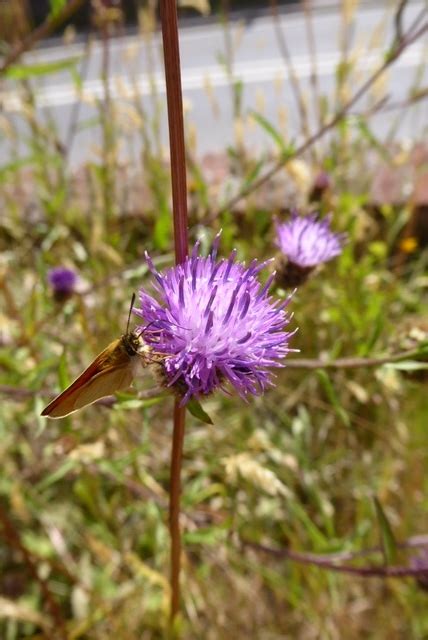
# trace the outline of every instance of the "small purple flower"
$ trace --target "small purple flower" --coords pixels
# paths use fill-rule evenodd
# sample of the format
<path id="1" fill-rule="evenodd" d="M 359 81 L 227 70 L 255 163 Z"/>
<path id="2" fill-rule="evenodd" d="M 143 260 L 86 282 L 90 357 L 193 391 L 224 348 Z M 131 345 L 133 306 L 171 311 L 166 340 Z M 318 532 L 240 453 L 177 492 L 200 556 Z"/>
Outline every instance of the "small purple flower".
<path id="1" fill-rule="evenodd" d="M 277 244 L 283 254 L 287 257 L 288 261 L 302 268 L 313 268 L 332 259 L 341 253 L 347 235 L 334 233 L 330 230 L 331 214 L 320 221 L 317 214 L 301 216 L 294 212 L 290 220 L 284 223 L 277 223 Z"/>
<path id="2" fill-rule="evenodd" d="M 48 272 L 48 281 L 52 288 L 55 298 L 60 301 L 64 300 L 71 296 L 75 292 L 78 279 L 77 274 L 71 269 L 64 267 L 55 267 Z"/>
<path id="3" fill-rule="evenodd" d="M 291 319 L 285 310 L 290 298 L 284 301 L 274 300 L 268 293 L 274 273 L 262 287 L 256 276 L 267 263 L 258 264 L 256 259 L 248 267 L 235 261 L 236 249 L 228 259 L 215 260 L 220 237 L 216 237 L 210 254 L 206 257 L 198 255 L 199 243 L 195 245 L 192 255 L 181 264 L 160 273 L 155 268 L 150 258 L 146 255 L 150 269 L 156 281 L 154 286 L 158 294 L 159 301 L 150 296 L 143 288 L 140 292 L 141 309 L 134 309 L 135 313 L 144 318 L 147 328 L 143 336 L 156 353 L 163 354 L 162 377 L 167 386 L 174 386 L 186 404 L 190 398 L 208 394 L 229 382 L 243 398 L 263 393 L 266 387 L 273 384 L 269 368 L 283 366 L 281 360 L 289 353 L 288 342 L 293 333 L 284 330 Z"/>

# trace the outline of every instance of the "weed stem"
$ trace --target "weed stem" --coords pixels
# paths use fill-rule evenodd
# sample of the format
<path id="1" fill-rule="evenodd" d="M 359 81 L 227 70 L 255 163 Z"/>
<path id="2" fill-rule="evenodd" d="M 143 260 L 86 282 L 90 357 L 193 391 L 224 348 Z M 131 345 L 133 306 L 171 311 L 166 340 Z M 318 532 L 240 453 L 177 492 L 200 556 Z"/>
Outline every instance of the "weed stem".
<path id="1" fill-rule="evenodd" d="M 184 261 L 188 253 L 187 204 L 186 171 L 181 81 L 177 13 L 175 0 L 161 0 L 160 5 L 166 85 L 170 147 L 174 232 L 176 264 Z M 170 497 L 169 509 L 171 548 L 171 595 L 170 618 L 172 624 L 180 610 L 180 581 L 181 551 L 180 516 L 181 470 L 185 423 L 185 410 L 176 399 L 174 410 L 173 440 L 171 458 Z"/>

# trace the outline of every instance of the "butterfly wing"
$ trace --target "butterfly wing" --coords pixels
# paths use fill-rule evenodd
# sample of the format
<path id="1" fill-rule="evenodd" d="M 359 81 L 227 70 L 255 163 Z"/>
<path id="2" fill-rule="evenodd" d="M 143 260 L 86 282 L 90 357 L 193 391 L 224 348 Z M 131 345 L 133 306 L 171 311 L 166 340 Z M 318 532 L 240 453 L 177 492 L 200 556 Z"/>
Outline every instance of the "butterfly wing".
<path id="1" fill-rule="evenodd" d="M 82 408 L 93 403 L 97 400 L 118 391 L 126 389 L 131 385 L 133 378 L 133 368 L 130 363 L 122 367 L 112 367 L 103 371 L 95 376 L 87 382 L 80 388 L 68 393 L 65 391 L 66 396 L 62 399 L 58 397 L 59 402 L 49 410 L 49 406 L 43 414 L 51 418 L 61 418 Z"/>
<path id="2" fill-rule="evenodd" d="M 98 399 L 122 389 L 128 388 L 132 381 L 134 373 L 134 361 L 139 358 L 128 355 L 122 346 L 119 338 L 101 352 L 80 376 L 67 388 L 52 401 L 43 411 L 41 415 L 53 418 L 63 417 L 81 408 L 94 402 Z"/>

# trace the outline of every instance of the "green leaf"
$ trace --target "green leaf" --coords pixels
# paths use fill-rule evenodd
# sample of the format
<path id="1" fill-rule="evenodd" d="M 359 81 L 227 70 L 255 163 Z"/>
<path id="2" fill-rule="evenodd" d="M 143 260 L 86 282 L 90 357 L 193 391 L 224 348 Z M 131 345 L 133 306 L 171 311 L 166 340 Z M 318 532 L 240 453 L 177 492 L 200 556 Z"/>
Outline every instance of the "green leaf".
<path id="1" fill-rule="evenodd" d="M 65 476 L 79 464 L 77 461 L 68 459 L 52 473 L 47 476 L 39 483 L 36 486 L 37 491 L 42 491 L 60 480 Z"/>
<path id="2" fill-rule="evenodd" d="M 133 410 L 142 408 L 146 408 L 154 405 L 160 402 L 164 397 L 164 395 L 161 395 L 150 398 L 139 398 L 134 395 L 120 393 L 116 394 L 117 398 L 117 402 L 112 409 L 117 410 Z"/>
<path id="3" fill-rule="evenodd" d="M 349 61 L 345 60 L 341 60 L 338 64 L 336 68 L 336 79 L 338 86 L 342 86 L 349 76 L 352 69 L 352 65 Z"/>
<path id="4" fill-rule="evenodd" d="M 305 532 L 310 538 L 313 546 L 323 548 L 328 544 L 328 539 L 322 529 L 318 527 L 316 523 L 311 518 L 304 507 L 296 501 L 291 500 L 287 503 L 287 507 L 294 518 L 300 522 L 304 528 Z"/>
<path id="5" fill-rule="evenodd" d="M 381 309 L 372 324 L 372 328 L 367 342 L 363 346 L 361 350 L 361 356 L 366 356 L 371 353 L 372 349 L 376 344 L 382 333 L 384 326 L 384 311 L 385 310 Z"/>
<path id="6" fill-rule="evenodd" d="M 83 80 L 82 76 L 79 72 L 74 66 L 70 70 L 71 76 L 72 78 L 77 91 L 81 92 L 83 88 Z"/>
<path id="7" fill-rule="evenodd" d="M 236 78 L 233 82 L 233 95 L 234 113 L 235 117 L 239 117 L 242 111 L 242 104 L 243 90 L 244 86 L 242 80 Z"/>
<path id="8" fill-rule="evenodd" d="M 249 188 L 252 184 L 258 177 L 260 174 L 261 169 L 265 166 L 265 160 L 261 160 L 256 163 L 256 164 L 251 170 L 245 178 L 243 182 L 243 188 L 245 189 Z"/>
<path id="9" fill-rule="evenodd" d="M 35 157 L 34 155 L 30 155 L 13 161 L 1 167 L 0 168 L 0 182 L 2 182 L 11 174 L 17 173 L 19 169 L 31 164 L 34 163 Z"/>
<path id="10" fill-rule="evenodd" d="M 185 494 L 183 497 L 183 503 L 187 506 L 194 506 L 210 499 L 215 496 L 224 496 L 226 491 L 224 485 L 220 483 L 213 483 L 206 486 L 205 479 L 199 478 L 199 483 L 196 479 L 193 483 L 188 483 Z"/>
<path id="11" fill-rule="evenodd" d="M 53 18 L 57 17 L 60 14 L 64 8 L 66 4 L 66 0 L 50 0 L 50 17 Z"/>
<path id="12" fill-rule="evenodd" d="M 45 536 L 39 534 L 29 529 L 22 532 L 22 540 L 24 545 L 26 549 L 33 553 L 45 558 L 50 558 L 54 556 L 54 549 L 49 539 Z"/>
<path id="13" fill-rule="evenodd" d="M 209 416 L 204 410 L 199 402 L 195 399 L 191 399 L 187 404 L 186 407 L 191 414 L 203 422 L 207 424 L 214 424 L 212 420 Z"/>
<path id="14" fill-rule="evenodd" d="M 65 353 L 64 351 L 59 360 L 58 373 L 60 388 L 65 389 L 70 383 L 70 379 L 68 373 L 67 362 Z"/>
<path id="15" fill-rule="evenodd" d="M 255 120 L 274 141 L 280 150 L 283 155 L 286 152 L 287 148 L 284 142 L 284 140 L 280 132 L 263 116 L 259 113 L 255 111 L 250 112 L 251 117 Z"/>
<path id="16" fill-rule="evenodd" d="M 166 249 L 168 246 L 170 234 L 170 215 L 167 209 L 160 209 L 158 212 L 158 216 L 156 220 L 153 236 L 157 247 L 160 249 Z"/>
<path id="17" fill-rule="evenodd" d="M 340 403 L 334 387 L 326 371 L 321 369 L 317 371 L 318 378 L 325 392 L 328 399 L 335 411 L 337 415 L 342 422 L 346 427 L 350 427 L 350 421 L 348 413 L 345 410 Z"/>
<path id="18" fill-rule="evenodd" d="M 16 80 L 26 80 L 31 78 L 45 75 L 73 68 L 78 63 L 78 58 L 71 58 L 69 59 L 61 60 L 50 62 L 45 62 L 21 65 L 14 65 L 8 68 L 5 72 L 5 77 Z"/>
<path id="19" fill-rule="evenodd" d="M 369 126 L 367 122 L 364 118 L 355 116 L 351 116 L 347 121 L 351 121 L 351 124 L 355 124 L 362 137 L 368 142 L 370 146 L 376 149 L 381 157 L 386 161 L 391 162 L 391 155 L 387 148 L 381 143 L 372 131 Z"/>
<path id="20" fill-rule="evenodd" d="M 391 526 L 381 505 L 381 504 L 376 496 L 374 500 L 375 509 L 381 536 L 381 542 L 385 563 L 388 565 L 395 564 L 397 560 L 397 547 Z"/>
<path id="21" fill-rule="evenodd" d="M 200 545 L 207 546 L 216 546 L 225 540 L 226 534 L 225 530 L 217 527 L 211 527 L 207 528 L 200 528 L 194 531 L 188 531 L 183 534 L 183 538 L 186 544 Z"/>

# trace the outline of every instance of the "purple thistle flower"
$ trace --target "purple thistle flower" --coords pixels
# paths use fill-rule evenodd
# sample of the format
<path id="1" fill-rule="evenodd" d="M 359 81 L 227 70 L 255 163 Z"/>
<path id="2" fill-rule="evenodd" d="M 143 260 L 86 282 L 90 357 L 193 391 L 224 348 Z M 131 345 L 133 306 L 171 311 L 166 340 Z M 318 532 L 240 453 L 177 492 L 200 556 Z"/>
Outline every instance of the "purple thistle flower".
<path id="1" fill-rule="evenodd" d="M 235 261 L 236 249 L 228 259 L 215 260 L 220 236 L 216 236 L 210 255 L 206 257 L 198 255 L 199 243 L 195 245 L 192 255 L 182 263 L 161 273 L 157 272 L 149 256 L 146 254 L 149 267 L 156 281 L 155 286 L 160 302 L 148 294 L 143 288 L 140 292 L 141 309 L 134 309 L 135 313 L 144 318 L 147 327 L 144 336 L 155 352 L 163 355 L 162 376 L 166 385 L 174 387 L 186 403 L 190 398 L 208 394 L 229 382 L 243 398 L 263 393 L 266 387 L 273 384 L 269 368 L 283 366 L 281 360 L 292 350 L 288 348 L 288 340 L 295 333 L 284 331 L 291 317 L 284 311 L 290 298 L 284 301 L 274 300 L 268 293 L 274 275 L 262 286 L 256 276 L 267 263 L 258 264 L 256 259 L 248 267 Z"/>
<path id="2" fill-rule="evenodd" d="M 64 267 L 55 267 L 48 272 L 48 281 L 53 290 L 55 298 L 60 301 L 64 300 L 71 296 L 75 292 L 78 279 L 77 274 L 71 269 Z"/>
<path id="3" fill-rule="evenodd" d="M 332 259 L 341 253 L 346 238 L 346 234 L 338 234 L 330 231 L 331 214 L 320 221 L 317 214 L 301 216 L 294 212 L 290 220 L 284 223 L 277 223 L 277 244 L 283 254 L 287 257 L 288 261 L 302 268 L 313 268 Z"/>

